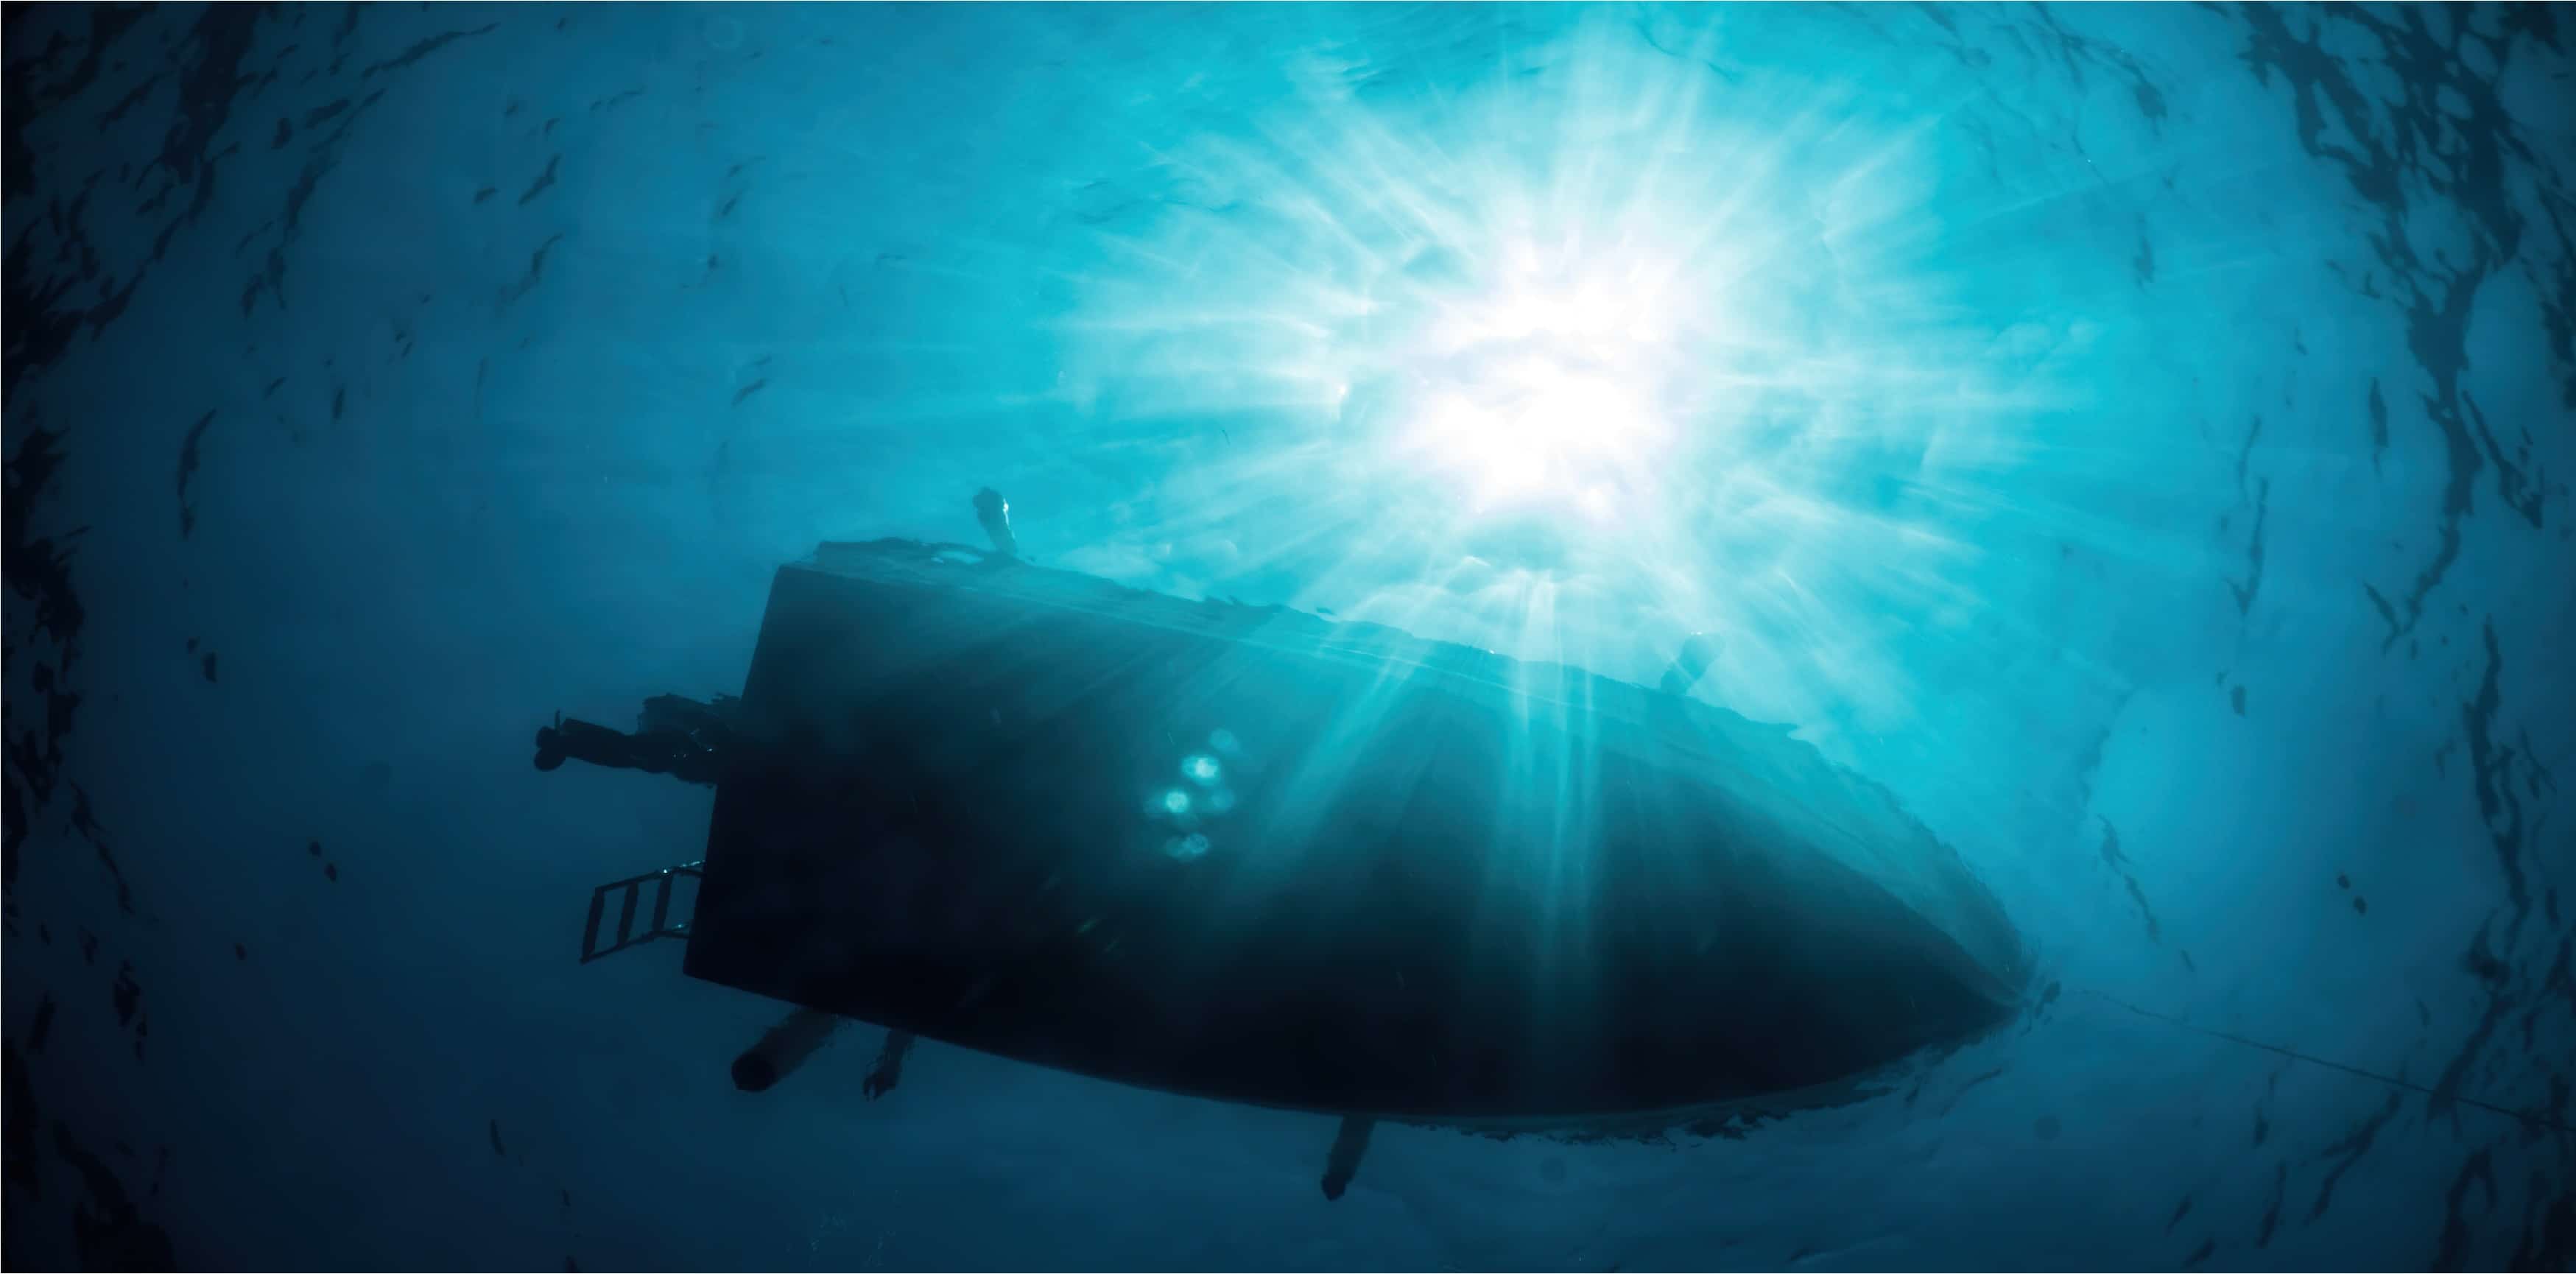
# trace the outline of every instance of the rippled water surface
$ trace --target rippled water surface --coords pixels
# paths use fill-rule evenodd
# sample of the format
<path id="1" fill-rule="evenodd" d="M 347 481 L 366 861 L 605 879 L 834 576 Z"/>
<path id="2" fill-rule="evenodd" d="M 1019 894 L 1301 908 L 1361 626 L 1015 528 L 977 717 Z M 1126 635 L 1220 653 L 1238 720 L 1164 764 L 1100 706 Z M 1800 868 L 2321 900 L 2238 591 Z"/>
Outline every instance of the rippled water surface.
<path id="1" fill-rule="evenodd" d="M 2576 467 L 2576 33 L 2559 6 L 576 6 L 13 6 L 6 19 L 7 1259 L 12 1267 L 931 1268 L 2566 1268 L 2576 1257 L 2576 865 L 2561 778 L 2576 780 L 2576 584 L 2567 477 Z M 925 1042 L 883 1101 L 860 1093 L 876 1032 L 855 1029 L 776 1093 L 735 1093 L 723 1067 L 776 1008 L 681 976 L 663 948 L 577 967 L 572 944 L 592 884 L 694 855 L 705 790 L 611 771 L 531 772 L 526 737 L 556 710 L 619 722 L 645 694 L 738 691 L 772 569 L 826 539 L 976 539 L 968 496 L 1002 490 L 1030 555 L 1150 590 L 1291 605 L 1650 682 L 1689 632 L 1721 642 L 1699 695 L 1797 734 L 1903 797 L 2003 898 L 2060 994 L 1893 1096 L 1721 1137 L 1587 1143 L 1384 1128 L 1338 1203 L 1317 1192 L 1330 1121 L 1138 1092 Z"/>

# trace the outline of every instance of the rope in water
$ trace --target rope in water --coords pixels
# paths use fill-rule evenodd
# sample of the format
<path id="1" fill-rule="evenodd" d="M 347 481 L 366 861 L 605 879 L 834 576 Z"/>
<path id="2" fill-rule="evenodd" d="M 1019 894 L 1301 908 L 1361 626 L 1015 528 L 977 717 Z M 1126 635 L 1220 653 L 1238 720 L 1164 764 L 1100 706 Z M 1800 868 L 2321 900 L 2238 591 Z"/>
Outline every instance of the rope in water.
<path id="1" fill-rule="evenodd" d="M 2195 1024 L 2183 1019 L 2132 1004 L 2101 992 L 2085 989 L 2083 993 L 2140 1016 L 2165 1023 L 2187 1031 L 2421 1094 L 2440 1102 L 2445 1101 L 2510 1117 L 2526 1124 L 2576 1136 L 2576 1128 L 2536 1108 L 2519 1109 L 2456 1094 L 2444 1094 L 2431 1087 L 2389 1075 L 2311 1055 L 2290 1048 Z"/>

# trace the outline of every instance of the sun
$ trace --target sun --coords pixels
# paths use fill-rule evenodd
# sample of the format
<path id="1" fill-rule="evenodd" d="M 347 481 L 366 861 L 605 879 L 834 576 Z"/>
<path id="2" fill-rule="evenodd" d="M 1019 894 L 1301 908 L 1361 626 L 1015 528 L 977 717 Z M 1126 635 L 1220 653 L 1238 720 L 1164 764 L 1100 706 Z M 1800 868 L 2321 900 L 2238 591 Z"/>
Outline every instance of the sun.
<path id="1" fill-rule="evenodd" d="M 1546 74 L 1497 76 L 1463 64 L 1437 94 L 1361 94 L 1328 66 L 1260 110 L 1159 143 L 1133 180 L 1096 195 L 1095 264 L 1067 277 L 1051 336 L 1063 375 L 1047 404 L 1085 434 L 1064 465 L 1113 475 L 1138 492 L 1100 525 L 1084 568 L 1181 591 L 1255 589 L 1497 651 L 1659 675 L 1682 634 L 1724 632 L 1729 692 L 1785 719 L 1815 716 L 1810 689 L 1893 718 L 1908 695 L 1870 615 L 1950 597 L 1975 558 L 1964 533 L 2003 509 L 1992 483 L 2038 450 L 2028 433 L 2065 395 L 2048 370 L 2015 365 L 1997 382 L 1994 334 L 1963 318 L 2008 281 L 1944 246 L 1955 227 L 1925 206 L 1949 168 L 1937 129 L 1774 109 L 1833 86 L 1738 84 L 1638 39 L 1629 23 L 1595 17 L 1533 43 Z"/>
<path id="2" fill-rule="evenodd" d="M 1641 297 L 1599 282 L 1514 279 L 1484 295 L 1464 299 L 1430 327 L 1410 363 L 1420 396 L 1403 429 L 1404 442 L 1464 488 L 1474 508 L 1486 510 L 1544 505 L 1597 520 L 1611 519 L 1664 452 L 1674 433 L 1666 367 L 1659 366 L 1660 330 Z"/>

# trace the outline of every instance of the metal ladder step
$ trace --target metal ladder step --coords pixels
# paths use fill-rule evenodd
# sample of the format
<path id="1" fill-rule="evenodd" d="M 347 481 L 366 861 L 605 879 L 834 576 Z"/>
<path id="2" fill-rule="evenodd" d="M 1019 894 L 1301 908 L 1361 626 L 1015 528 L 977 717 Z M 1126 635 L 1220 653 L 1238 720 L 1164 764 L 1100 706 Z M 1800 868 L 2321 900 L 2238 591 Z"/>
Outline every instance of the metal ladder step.
<path id="1" fill-rule="evenodd" d="M 703 861 L 679 865 L 595 887 L 589 906 L 580 959 L 584 964 L 659 938 L 687 938 L 690 926 L 688 920 L 671 920 L 673 897 L 678 879 L 703 880 Z M 618 896 L 616 926 L 606 945 L 601 945 L 602 931 L 612 893 Z M 646 886 L 653 890 L 649 923 L 639 930 L 636 921 Z"/>

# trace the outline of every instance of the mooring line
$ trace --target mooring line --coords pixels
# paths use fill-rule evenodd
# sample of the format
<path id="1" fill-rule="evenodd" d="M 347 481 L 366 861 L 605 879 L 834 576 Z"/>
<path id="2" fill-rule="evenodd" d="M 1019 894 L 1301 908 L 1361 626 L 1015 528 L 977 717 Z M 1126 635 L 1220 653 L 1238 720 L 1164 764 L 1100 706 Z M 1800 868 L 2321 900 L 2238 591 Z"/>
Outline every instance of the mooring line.
<path id="1" fill-rule="evenodd" d="M 2442 1094 L 2429 1086 L 2187 1021 L 2179 1017 L 2147 1009 L 2099 991 L 2077 987 L 2083 993 L 2140 1016 L 2165 1023 L 2187 1031 L 2424 1095 L 2436 1101 L 2445 1101 L 2502 1115 L 2526 1124 L 2552 1129 L 2563 1134 L 2576 1135 L 2576 1127 L 2554 1118 L 2538 1108 L 2517 1109 L 2467 1096 Z"/>

